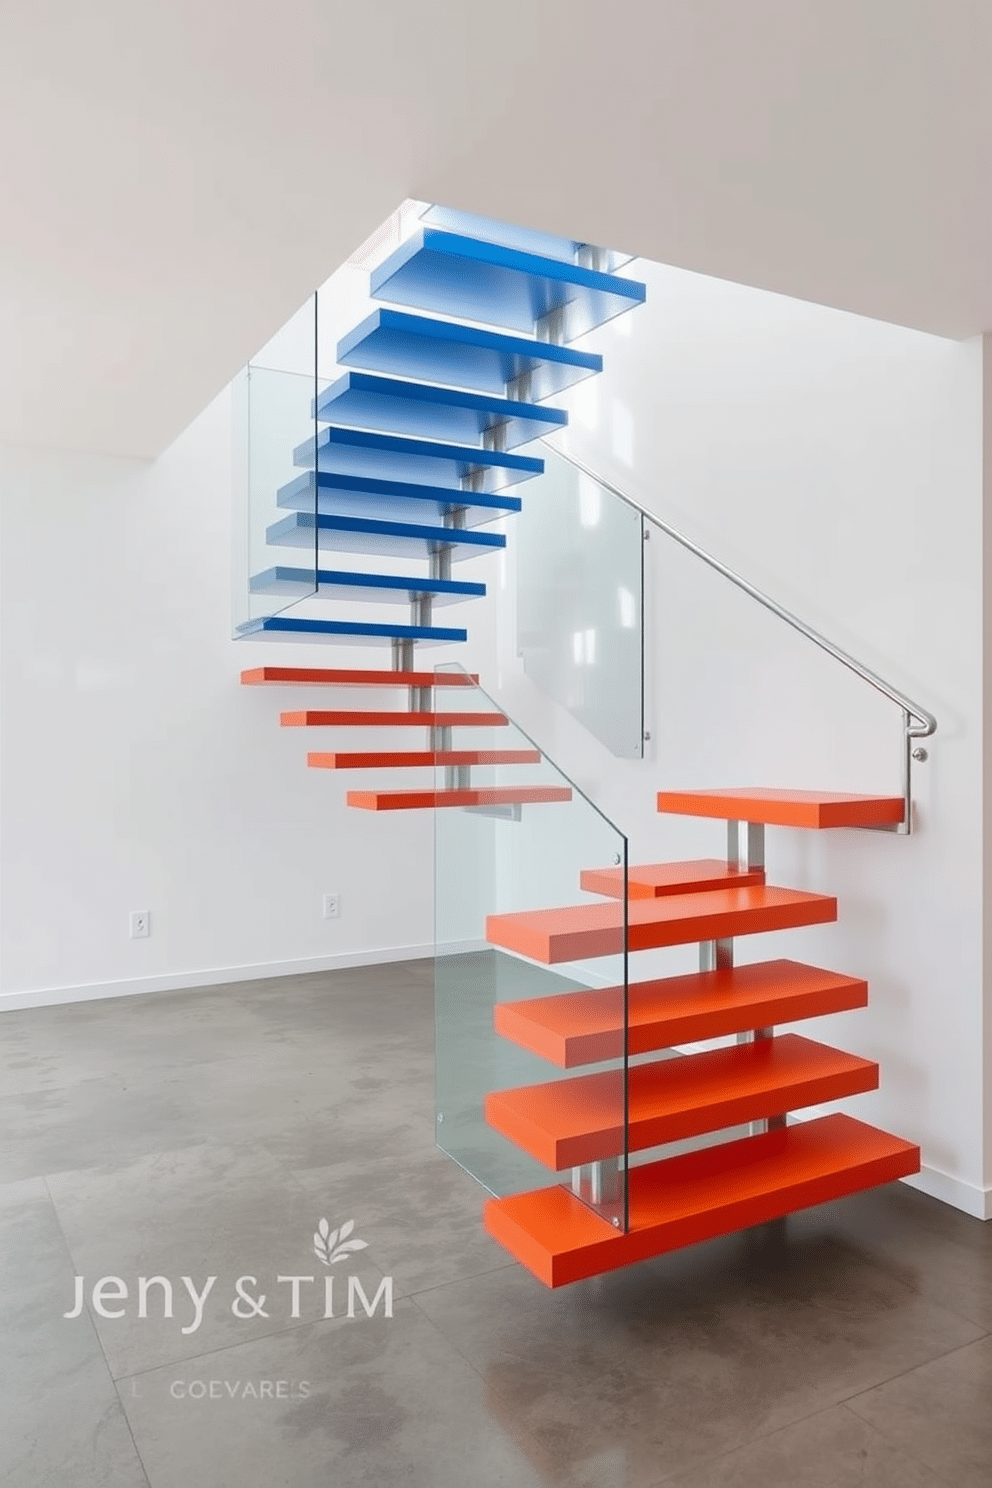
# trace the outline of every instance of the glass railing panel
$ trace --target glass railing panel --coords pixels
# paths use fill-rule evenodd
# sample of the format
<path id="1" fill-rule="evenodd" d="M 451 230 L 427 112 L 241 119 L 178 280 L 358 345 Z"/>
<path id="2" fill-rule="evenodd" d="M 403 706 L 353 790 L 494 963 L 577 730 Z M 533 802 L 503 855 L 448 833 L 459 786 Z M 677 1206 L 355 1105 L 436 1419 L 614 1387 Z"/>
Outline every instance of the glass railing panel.
<path id="1" fill-rule="evenodd" d="M 317 592 L 317 487 L 313 478 L 312 461 L 293 454 L 313 442 L 316 432 L 313 408 L 316 383 L 313 375 L 254 365 L 250 365 L 235 383 L 234 600 L 234 634 L 247 623 L 279 614 Z"/>
<path id="2" fill-rule="evenodd" d="M 614 1227 L 627 1226 L 626 1055 L 626 839 L 517 727 L 496 722 L 481 726 L 455 725 L 435 735 L 435 902 L 437 1144 L 495 1196 L 564 1185 Z M 463 678 L 466 685 L 435 687 L 435 709 L 448 714 L 500 715 L 499 705 L 457 667 L 444 665 L 434 675 Z M 583 890 L 581 874 L 607 869 L 613 898 Z M 591 1016 L 600 1032 L 596 1039 L 582 1038 Z"/>
<path id="3" fill-rule="evenodd" d="M 517 647 L 526 671 L 541 689 L 555 698 L 619 758 L 640 758 L 643 754 L 643 518 L 593 478 L 578 470 L 549 446 L 539 447 L 546 466 L 544 475 L 530 482 L 512 536 L 516 556 Z"/>

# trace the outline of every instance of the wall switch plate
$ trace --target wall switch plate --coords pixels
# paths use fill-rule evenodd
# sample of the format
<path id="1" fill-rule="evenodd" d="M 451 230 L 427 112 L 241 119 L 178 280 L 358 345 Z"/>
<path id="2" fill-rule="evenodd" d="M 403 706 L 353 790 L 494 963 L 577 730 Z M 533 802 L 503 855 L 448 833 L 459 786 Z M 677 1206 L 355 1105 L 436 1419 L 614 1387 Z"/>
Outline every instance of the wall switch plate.
<path id="1" fill-rule="evenodd" d="M 328 893 L 323 896 L 323 917 L 326 919 L 336 919 L 340 917 L 341 902 L 340 895 L 333 893 Z"/>
<path id="2" fill-rule="evenodd" d="M 130 917 L 130 938 L 148 938 L 150 934 L 150 911 L 145 910 L 141 911 L 132 911 Z"/>

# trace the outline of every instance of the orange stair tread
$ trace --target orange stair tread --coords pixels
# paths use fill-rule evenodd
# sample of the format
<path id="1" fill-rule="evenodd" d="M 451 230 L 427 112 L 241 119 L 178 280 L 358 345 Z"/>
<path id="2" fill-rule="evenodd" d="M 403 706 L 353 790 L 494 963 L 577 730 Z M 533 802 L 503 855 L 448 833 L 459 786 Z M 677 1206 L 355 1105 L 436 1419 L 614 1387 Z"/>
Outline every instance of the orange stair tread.
<path id="1" fill-rule="evenodd" d="M 339 669 L 264 666 L 242 670 L 240 677 L 242 685 L 284 684 L 389 687 L 471 686 L 478 683 L 478 675 L 467 676 L 460 673 L 446 673 L 436 674 L 430 671 L 400 671 L 381 669 Z"/>
<path id="2" fill-rule="evenodd" d="M 541 752 L 536 750 L 476 750 L 364 752 L 309 752 L 307 758 L 308 765 L 314 768 L 337 769 L 382 768 L 416 768 L 453 765 L 484 766 L 503 764 L 536 764 L 541 762 Z"/>
<path id="3" fill-rule="evenodd" d="M 920 1171 L 919 1147 L 840 1113 L 628 1170 L 629 1230 L 623 1234 L 560 1185 L 486 1202 L 484 1214 L 487 1231 L 540 1280 L 552 1287 L 601 1274 L 723 1234 L 727 1234 Z"/>
<path id="4" fill-rule="evenodd" d="M 316 710 L 283 711 L 279 718 L 283 727 L 336 726 L 393 727 L 401 726 L 428 727 L 506 726 L 510 720 L 500 713 L 468 712 L 464 713 L 390 710 L 386 711 Z"/>
<path id="5" fill-rule="evenodd" d="M 374 811 L 452 807 L 467 807 L 568 802 L 573 797 L 569 787 L 547 786 L 480 787 L 416 790 L 349 791 L 346 796 L 346 805 Z"/>
<path id="6" fill-rule="evenodd" d="M 868 992 L 866 981 L 784 959 L 701 973 L 694 973 L 630 984 L 628 991 L 628 1051 L 633 1055 L 744 1031 L 867 1006 Z M 494 1010 L 495 1032 L 566 1069 L 620 1057 L 623 1052 L 623 988 L 614 987 L 497 1004 Z"/>
<path id="7" fill-rule="evenodd" d="M 647 949 L 835 921 L 838 908 L 834 897 L 764 885 L 629 901 L 627 908 L 628 950 Z M 623 950 L 624 908 L 621 902 L 608 902 L 487 916 L 486 941 L 547 965 L 619 953 Z"/>
<path id="8" fill-rule="evenodd" d="M 628 1074 L 628 1149 L 636 1151 L 878 1088 L 878 1064 L 793 1034 L 630 1067 Z M 623 1070 L 618 1069 L 491 1093 L 484 1099 L 487 1123 L 555 1172 L 620 1155 L 623 1149 Z"/>
<path id="9" fill-rule="evenodd" d="M 840 827 L 892 825 L 902 821 L 905 813 L 905 803 L 902 797 L 881 796 L 804 790 L 788 790 L 754 787 L 713 790 L 663 791 L 658 793 L 657 808 L 660 812 L 817 829 Z"/>
<path id="10" fill-rule="evenodd" d="M 630 866 L 627 875 L 628 898 L 651 898 L 686 892 L 698 892 L 713 888 L 740 887 L 763 884 L 765 877 L 763 869 L 741 870 L 717 858 L 677 862 Z M 623 868 L 609 867 L 581 871 L 580 886 L 585 891 L 617 899 L 622 897 Z"/>

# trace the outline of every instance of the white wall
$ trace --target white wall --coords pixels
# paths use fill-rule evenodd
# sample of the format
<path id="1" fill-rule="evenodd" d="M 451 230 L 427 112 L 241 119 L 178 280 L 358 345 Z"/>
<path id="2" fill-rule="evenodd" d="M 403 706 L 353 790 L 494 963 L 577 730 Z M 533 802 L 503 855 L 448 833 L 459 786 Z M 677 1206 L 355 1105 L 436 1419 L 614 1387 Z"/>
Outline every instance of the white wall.
<path id="1" fill-rule="evenodd" d="M 957 343 L 642 262 L 627 270 L 648 279 L 648 305 L 588 339 L 607 361 L 603 377 L 572 394 L 571 450 L 927 706 L 940 718 L 928 763 L 916 769 L 916 829 L 911 839 L 864 831 L 812 834 L 769 829 L 769 881 L 839 895 L 839 924 L 741 941 L 739 959 L 788 954 L 870 978 L 870 1008 L 822 1023 L 822 1037 L 881 1061 L 882 1090 L 850 1104 L 850 1111 L 924 1144 L 925 1186 L 974 1213 L 989 1215 L 991 1130 L 983 1150 L 982 837 L 982 342 Z M 720 824 L 659 818 L 653 808 L 657 788 L 762 784 L 892 792 L 899 791 L 899 712 L 699 565 L 661 539 L 650 543 L 653 657 L 649 678 L 651 745 L 646 763 L 616 762 L 521 673 L 507 603 L 501 621 L 501 698 L 520 721 L 632 837 L 633 861 L 721 854 Z M 643 957 L 637 970 L 690 968 L 691 952 Z"/>
<path id="2" fill-rule="evenodd" d="M 230 416 L 227 396 L 218 399 L 155 464 L 9 447 L 0 449 L 0 682 L 3 697 L 0 866 L 3 888 L 0 1006 L 219 980 L 428 952 L 432 945 L 431 813 L 370 814 L 344 808 L 344 791 L 354 778 L 305 768 L 306 748 L 334 747 L 326 732 L 279 729 L 279 708 L 329 704 L 327 692 L 239 687 L 240 668 L 259 664 L 388 665 L 378 651 L 231 643 Z M 406 706 L 402 695 L 334 690 L 339 706 Z M 352 731 L 353 747 L 410 745 L 409 731 Z M 129 911 L 150 908 L 153 934 L 146 941 L 129 940 Z M 325 890 L 342 894 L 341 920 L 325 922 L 320 913 Z"/>

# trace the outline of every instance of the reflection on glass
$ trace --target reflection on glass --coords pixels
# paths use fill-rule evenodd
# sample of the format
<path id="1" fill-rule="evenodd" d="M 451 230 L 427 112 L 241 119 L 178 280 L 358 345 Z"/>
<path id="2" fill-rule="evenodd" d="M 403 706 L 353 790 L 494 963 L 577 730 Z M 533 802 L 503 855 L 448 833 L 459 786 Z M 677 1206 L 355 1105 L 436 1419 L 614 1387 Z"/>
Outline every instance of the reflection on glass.
<path id="1" fill-rule="evenodd" d="M 517 638 L 526 671 L 542 689 L 567 708 L 618 757 L 637 758 L 643 754 L 642 579 L 642 517 L 550 448 L 545 446 L 546 474 L 530 483 L 511 538 L 515 543 L 517 570 Z"/>

